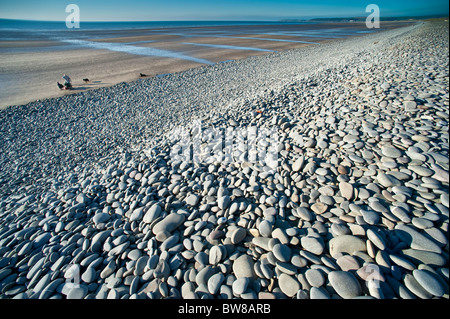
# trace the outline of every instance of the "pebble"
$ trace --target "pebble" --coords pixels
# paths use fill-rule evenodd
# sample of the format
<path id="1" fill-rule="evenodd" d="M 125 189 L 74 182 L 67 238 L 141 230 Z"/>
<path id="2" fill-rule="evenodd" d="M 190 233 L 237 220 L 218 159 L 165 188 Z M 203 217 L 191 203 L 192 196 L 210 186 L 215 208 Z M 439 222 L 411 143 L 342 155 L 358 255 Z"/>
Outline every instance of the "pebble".
<path id="1" fill-rule="evenodd" d="M 316 255 L 321 255 L 323 252 L 325 247 L 323 241 L 317 237 L 305 236 L 306 237 L 302 237 L 300 241 L 301 243 L 302 248 Z"/>
<path id="2" fill-rule="evenodd" d="M 293 164 L 292 166 L 292 170 L 295 172 L 297 172 L 302 169 L 304 164 L 305 160 L 304 156 L 300 156 Z"/>
<path id="3" fill-rule="evenodd" d="M 207 285 L 208 285 L 208 291 L 212 294 L 214 295 L 218 293 L 220 289 L 222 283 L 225 279 L 225 277 L 222 273 L 218 273 L 213 275 L 209 278 Z"/>
<path id="4" fill-rule="evenodd" d="M 374 211 L 370 210 L 365 210 L 361 209 L 360 212 L 365 222 L 370 225 L 376 225 L 379 221 L 380 217 L 378 213 Z"/>
<path id="5" fill-rule="evenodd" d="M 300 288 L 300 285 L 298 281 L 292 276 L 282 273 L 278 278 L 279 287 L 284 294 L 289 297 L 292 297 L 296 295 Z"/>
<path id="6" fill-rule="evenodd" d="M 318 287 L 322 286 L 325 282 L 325 278 L 321 271 L 317 269 L 309 269 L 305 272 L 305 276 L 309 284 L 313 287 Z"/>
<path id="7" fill-rule="evenodd" d="M 153 227 L 152 232 L 156 235 L 161 232 L 166 232 L 170 233 L 180 226 L 185 220 L 185 216 L 183 214 L 171 213 L 159 222 Z"/>
<path id="8" fill-rule="evenodd" d="M 401 151 L 394 147 L 390 146 L 386 147 L 382 147 L 381 150 L 382 154 L 385 156 L 392 158 L 397 158 L 401 156 L 402 155 Z"/>
<path id="9" fill-rule="evenodd" d="M 333 237 L 329 242 L 329 250 L 332 257 L 336 256 L 340 253 L 346 253 L 352 255 L 359 251 L 366 252 L 366 245 L 364 241 L 357 237 L 352 235 L 339 235 L 341 236 Z"/>
<path id="10" fill-rule="evenodd" d="M 445 294 L 445 290 L 441 283 L 435 276 L 435 275 L 428 271 L 426 270 L 416 269 L 414 270 L 413 271 L 413 275 L 417 282 L 427 291 L 431 294 L 437 297 L 441 297 Z"/>
<path id="11" fill-rule="evenodd" d="M 409 169 L 419 175 L 424 177 L 428 177 L 433 175 L 434 173 L 434 171 L 423 166 L 415 165 L 409 165 L 408 168 Z"/>
<path id="12" fill-rule="evenodd" d="M 223 210 L 227 209 L 230 205 L 231 204 L 231 200 L 229 196 L 227 195 L 218 198 L 217 203 L 218 203 L 218 207 Z"/>
<path id="13" fill-rule="evenodd" d="M 377 177 L 378 182 L 383 186 L 386 187 L 398 186 L 402 184 L 394 177 L 390 175 L 383 173 L 379 173 Z"/>
<path id="14" fill-rule="evenodd" d="M 353 274 L 349 272 L 339 271 L 331 271 L 328 276 L 330 283 L 336 292 L 339 296 L 345 299 L 351 299 L 361 295 L 362 292 L 360 284 L 356 278 Z"/>
<path id="15" fill-rule="evenodd" d="M 330 295 L 324 287 L 318 287 L 320 288 L 315 287 L 311 287 L 310 292 L 310 299 L 331 299 Z"/>
<path id="16" fill-rule="evenodd" d="M 88 288 L 85 285 L 81 284 L 71 284 L 74 286 L 70 288 L 69 289 L 67 296 L 67 299 L 84 299 L 86 296 L 88 292 Z"/>
<path id="17" fill-rule="evenodd" d="M 381 250 L 385 250 L 386 246 L 385 240 L 383 239 L 381 235 L 376 232 L 372 229 L 368 228 L 366 232 L 368 238 L 375 246 Z"/>
<path id="18" fill-rule="evenodd" d="M 422 234 L 415 230 L 411 227 L 403 224 L 399 224 L 395 226 L 395 235 L 410 246 L 413 249 L 423 250 L 433 252 L 439 254 L 442 252 L 441 248 L 435 243 L 430 239 L 426 237 Z"/>
<path id="19" fill-rule="evenodd" d="M 272 233 L 272 223 L 269 221 L 265 219 L 259 224 L 258 228 L 260 235 L 264 237 L 271 237 Z"/>
<path id="20" fill-rule="evenodd" d="M 144 215 L 143 220 L 144 222 L 149 224 L 151 223 L 159 217 L 162 211 L 161 207 L 157 204 L 153 204 Z"/>
<path id="21" fill-rule="evenodd" d="M 232 233 L 231 238 L 232 245 L 233 244 L 238 244 L 244 240 L 247 235 L 247 231 L 243 228 L 238 228 Z"/>
<path id="22" fill-rule="evenodd" d="M 273 246 L 272 251 L 274 255 L 279 261 L 284 262 L 288 262 L 290 259 L 292 255 L 291 249 L 286 245 L 280 243 Z"/>
<path id="23" fill-rule="evenodd" d="M 409 273 L 405 275 L 404 280 L 405 285 L 407 289 L 413 293 L 413 294 L 422 299 L 431 299 L 433 295 L 423 288 L 417 281 L 413 275 Z"/>
<path id="24" fill-rule="evenodd" d="M 436 267 L 441 267 L 445 265 L 446 260 L 442 255 L 431 252 L 422 250 L 410 249 L 403 249 L 402 252 L 406 258 L 407 258 L 413 262 L 418 265 L 423 264 L 425 264 Z"/>
<path id="25" fill-rule="evenodd" d="M 248 286 L 250 282 L 250 279 L 245 277 L 241 278 L 239 278 L 234 281 L 233 280 L 232 289 L 234 294 L 238 295 L 238 296 L 242 294 L 246 291 Z"/>
<path id="26" fill-rule="evenodd" d="M 238 278 L 256 278 L 256 276 L 253 268 L 254 266 L 254 262 L 252 258 L 248 255 L 242 255 L 236 259 L 233 263 L 233 272 L 237 279 Z"/>

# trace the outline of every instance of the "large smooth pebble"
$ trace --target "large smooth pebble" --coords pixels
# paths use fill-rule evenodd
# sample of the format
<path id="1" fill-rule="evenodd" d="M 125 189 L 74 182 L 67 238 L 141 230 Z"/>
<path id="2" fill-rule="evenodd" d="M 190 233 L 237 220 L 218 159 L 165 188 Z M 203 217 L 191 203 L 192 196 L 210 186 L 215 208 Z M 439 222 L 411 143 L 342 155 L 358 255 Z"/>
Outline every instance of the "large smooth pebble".
<path id="1" fill-rule="evenodd" d="M 324 249 L 324 245 L 322 240 L 318 238 L 310 236 L 306 236 L 301 238 L 301 246 L 306 250 L 316 255 L 320 255 L 322 254 Z"/>
<path id="2" fill-rule="evenodd" d="M 357 237 L 352 235 L 342 235 L 337 237 L 332 238 L 329 242 L 329 248 L 331 256 L 335 256 L 340 253 L 346 253 L 351 255 L 358 251 L 366 252 L 366 245 L 364 241 Z"/>
<path id="3" fill-rule="evenodd" d="M 386 244 L 383 238 L 378 233 L 371 229 L 367 229 L 366 233 L 369 240 L 377 247 L 381 250 L 383 250 L 386 248 Z"/>
<path id="4" fill-rule="evenodd" d="M 248 255 L 242 255 L 235 260 L 232 267 L 234 273 L 237 279 L 238 278 L 242 278 L 246 277 L 251 278 L 256 278 L 256 275 L 254 271 L 254 262 L 252 258 Z"/>
<path id="5" fill-rule="evenodd" d="M 250 281 L 249 278 L 239 278 L 235 280 L 232 285 L 232 289 L 235 294 L 239 296 L 240 295 L 244 293 L 247 289 L 248 285 Z"/>
<path id="6" fill-rule="evenodd" d="M 223 274 L 222 273 L 218 273 L 213 275 L 209 278 L 207 286 L 208 286 L 208 290 L 211 294 L 216 295 L 219 290 L 221 285 L 225 278 Z"/>
<path id="7" fill-rule="evenodd" d="M 178 227 L 185 221 L 185 217 L 183 214 L 171 213 L 170 214 L 160 221 L 153 227 L 152 232 L 156 235 L 161 232 L 164 231 L 171 233 L 173 231 Z"/>
<path id="8" fill-rule="evenodd" d="M 393 158 L 397 158 L 401 156 L 402 155 L 401 151 L 394 147 L 391 146 L 381 147 L 382 154 L 387 157 Z"/>
<path id="9" fill-rule="evenodd" d="M 259 232 L 261 236 L 266 237 L 271 237 L 272 231 L 272 223 L 269 221 L 265 219 L 262 221 L 261 221 L 258 227 Z"/>
<path id="10" fill-rule="evenodd" d="M 423 166 L 415 165 L 409 165 L 408 168 L 409 169 L 419 175 L 424 177 L 428 177 L 434 174 L 435 173 L 434 171 Z"/>
<path id="11" fill-rule="evenodd" d="M 421 269 L 417 269 L 413 270 L 413 272 L 414 277 L 421 286 L 426 290 L 433 295 L 437 297 L 441 297 L 445 294 L 445 290 L 441 283 L 435 277 L 432 273 L 426 270 Z"/>
<path id="12" fill-rule="evenodd" d="M 300 171 L 298 170 L 302 169 L 303 165 L 305 161 L 305 160 L 304 156 L 300 156 L 294 163 L 292 166 L 292 170 L 295 172 Z"/>
<path id="13" fill-rule="evenodd" d="M 273 253 L 276 258 L 277 259 L 282 262 L 288 262 L 290 259 L 292 254 L 291 250 L 288 246 L 284 244 L 279 243 L 275 245 L 274 246 L 272 250 Z"/>
<path id="14" fill-rule="evenodd" d="M 377 179 L 380 184 L 385 187 L 400 186 L 401 184 L 399 180 L 398 180 L 394 177 L 390 175 L 383 173 L 380 172 L 377 176 Z"/>
<path id="15" fill-rule="evenodd" d="M 243 241 L 247 235 L 247 233 L 246 229 L 240 227 L 233 231 L 233 232 L 231 236 L 231 240 L 232 244 L 237 244 Z"/>
<path id="16" fill-rule="evenodd" d="M 143 218 L 143 222 L 148 224 L 153 222 L 155 219 L 159 217 L 162 211 L 161 207 L 157 204 L 153 204 L 148 210 L 145 214 Z"/>
<path id="17" fill-rule="evenodd" d="M 217 201 L 219 208 L 223 210 L 227 209 L 230 204 L 231 204 L 231 200 L 229 196 L 227 195 L 220 197 Z"/>
<path id="18" fill-rule="evenodd" d="M 345 182 L 340 182 L 339 185 L 339 189 L 341 193 L 342 196 L 348 200 L 350 200 L 353 198 L 354 192 L 353 186 L 349 183 Z"/>
<path id="19" fill-rule="evenodd" d="M 397 224 L 395 227 L 395 233 L 397 237 L 404 242 L 410 245 L 411 248 L 421 250 L 433 252 L 439 254 L 441 254 L 442 251 L 440 247 L 430 239 L 426 237 L 411 227 L 403 224 Z"/>
<path id="20" fill-rule="evenodd" d="M 80 284 L 79 285 L 70 283 L 70 285 L 74 285 L 74 287 L 71 287 L 67 295 L 67 299 L 84 299 L 88 292 L 88 288 L 84 285 Z"/>
<path id="21" fill-rule="evenodd" d="M 357 279 L 353 274 L 349 272 L 339 271 L 333 271 L 329 273 L 328 278 L 332 286 L 335 290 L 338 295 L 345 299 L 350 299 L 361 295 L 361 287 Z"/>
<path id="22" fill-rule="evenodd" d="M 289 297 L 291 297 L 295 296 L 300 288 L 300 285 L 298 281 L 292 276 L 282 273 L 278 278 L 278 280 L 279 286 L 282 292 Z"/>
<path id="23" fill-rule="evenodd" d="M 325 282 L 325 279 L 323 274 L 320 270 L 316 269 L 309 269 L 305 272 L 305 276 L 309 284 L 314 287 L 318 287 L 322 286 Z"/>

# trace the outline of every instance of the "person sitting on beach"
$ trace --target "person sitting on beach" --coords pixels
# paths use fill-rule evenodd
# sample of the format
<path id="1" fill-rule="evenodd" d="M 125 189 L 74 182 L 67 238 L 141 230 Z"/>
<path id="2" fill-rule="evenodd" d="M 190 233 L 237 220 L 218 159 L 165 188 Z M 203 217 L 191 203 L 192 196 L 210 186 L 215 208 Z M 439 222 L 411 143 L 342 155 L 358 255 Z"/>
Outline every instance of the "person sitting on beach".
<path id="1" fill-rule="evenodd" d="M 64 74 L 62 78 L 64 81 L 64 87 L 67 89 L 73 88 L 72 87 L 71 81 L 70 77 L 65 74 Z"/>

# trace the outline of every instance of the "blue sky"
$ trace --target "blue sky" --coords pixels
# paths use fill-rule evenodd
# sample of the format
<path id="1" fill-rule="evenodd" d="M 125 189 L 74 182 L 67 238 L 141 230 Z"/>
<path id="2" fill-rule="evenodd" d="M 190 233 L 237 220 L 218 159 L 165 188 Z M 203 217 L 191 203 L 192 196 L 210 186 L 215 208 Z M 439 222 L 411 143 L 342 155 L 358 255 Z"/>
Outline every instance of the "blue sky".
<path id="1" fill-rule="evenodd" d="M 241 0 L 71 0 L 67 1 L 59 0 L 0 0 L 0 18 L 42 20 L 53 20 L 64 21 L 68 14 L 64 11 L 67 5 L 72 3 L 79 5 L 81 21 L 162 21 L 185 20 L 276 20 L 289 18 L 366 16 L 365 7 L 372 2 L 380 7 L 381 16 L 395 16 L 441 14 L 448 14 L 449 9 L 448 0 L 370 0 L 366 1 L 356 0 L 345 1 L 333 0 Z"/>

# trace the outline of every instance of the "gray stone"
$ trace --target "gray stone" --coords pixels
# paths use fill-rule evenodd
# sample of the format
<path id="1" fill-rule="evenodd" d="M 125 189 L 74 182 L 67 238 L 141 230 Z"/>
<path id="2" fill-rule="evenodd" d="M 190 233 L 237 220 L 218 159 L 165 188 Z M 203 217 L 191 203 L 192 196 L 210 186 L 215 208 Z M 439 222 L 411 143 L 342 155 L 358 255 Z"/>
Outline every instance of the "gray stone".
<path id="1" fill-rule="evenodd" d="M 234 275 L 238 278 L 256 278 L 256 275 L 254 271 L 254 262 L 252 258 L 248 255 L 242 255 L 235 260 L 232 267 Z"/>
<path id="2" fill-rule="evenodd" d="M 300 288 L 300 285 L 297 279 L 284 273 L 282 273 L 278 278 L 278 283 L 281 290 L 286 296 L 291 297 L 295 296 Z"/>
<path id="3" fill-rule="evenodd" d="M 303 167 L 305 160 L 304 156 L 300 156 L 293 164 L 292 166 L 292 170 L 295 172 L 300 171 Z"/>
<path id="4" fill-rule="evenodd" d="M 154 226 L 152 230 L 153 234 L 157 235 L 159 233 L 164 231 L 170 233 L 180 226 L 185 220 L 185 216 L 182 214 L 174 213 L 170 213 L 170 214 L 160 221 Z"/>
<path id="5" fill-rule="evenodd" d="M 96 213 L 92 219 L 93 221 L 96 225 L 107 222 L 110 218 L 111 216 L 109 214 L 105 213 Z"/>
<path id="6" fill-rule="evenodd" d="M 401 151 L 394 147 L 391 146 L 381 147 L 382 154 L 387 157 L 393 158 L 397 158 L 401 156 L 402 155 Z"/>
<path id="7" fill-rule="evenodd" d="M 323 287 L 318 287 L 320 288 L 315 287 L 311 287 L 310 292 L 310 299 L 331 299 L 331 298 L 327 290 Z"/>
<path id="8" fill-rule="evenodd" d="M 220 209 L 225 210 L 228 208 L 231 203 L 231 200 L 229 196 L 228 195 L 224 195 L 226 196 L 219 197 L 217 201 L 218 205 Z"/>
<path id="9" fill-rule="evenodd" d="M 213 265 L 217 265 L 223 258 L 224 256 L 224 252 L 221 247 L 222 246 L 212 246 L 209 253 L 209 264 Z"/>
<path id="10" fill-rule="evenodd" d="M 370 225 L 376 225 L 379 221 L 380 217 L 378 213 L 372 210 L 365 210 L 361 209 L 360 211 L 365 222 Z"/>
<path id="11" fill-rule="evenodd" d="M 83 273 L 81 277 L 81 278 L 84 282 L 89 283 L 93 282 L 96 280 L 97 276 L 96 270 L 92 267 L 88 267 Z"/>
<path id="12" fill-rule="evenodd" d="M 442 267 L 446 264 L 446 260 L 442 255 L 427 251 L 422 250 L 410 249 L 405 249 L 401 251 L 405 257 L 415 263 L 416 265 L 425 264 L 436 267 Z"/>
<path id="13" fill-rule="evenodd" d="M 71 283 L 68 285 L 72 285 L 73 286 L 69 288 L 67 296 L 67 299 L 84 299 L 86 296 L 88 292 L 88 287 L 82 284 L 75 284 Z"/>
<path id="14" fill-rule="evenodd" d="M 385 187 L 400 186 L 401 184 L 401 182 L 394 177 L 390 175 L 383 173 L 380 172 L 377 176 L 377 179 L 380 184 Z"/>
<path id="15" fill-rule="evenodd" d="M 413 249 L 423 250 L 433 252 L 439 254 L 442 252 L 441 248 L 435 243 L 431 240 L 409 226 L 402 224 L 397 224 L 395 227 L 395 233 L 402 241 L 406 243 Z"/>
<path id="16" fill-rule="evenodd" d="M 302 219 L 306 221 L 311 221 L 315 218 L 314 217 L 312 213 L 312 212 L 305 207 L 298 207 L 296 210 L 296 214 Z"/>
<path id="17" fill-rule="evenodd" d="M 266 237 L 271 237 L 272 231 L 272 223 L 269 221 L 265 219 L 261 221 L 258 227 L 259 232 L 261 236 Z"/>
<path id="18" fill-rule="evenodd" d="M 328 276 L 329 281 L 336 292 L 339 296 L 345 299 L 349 299 L 354 298 L 361 295 L 362 292 L 361 287 L 357 279 L 353 274 L 349 272 L 339 271 L 331 271 Z"/>
<path id="19" fill-rule="evenodd" d="M 144 207 L 141 207 L 134 210 L 130 217 L 130 221 L 141 221 L 143 217 L 144 213 Z"/>
<path id="20" fill-rule="evenodd" d="M 375 231 L 371 229 L 367 229 L 366 233 L 369 240 L 377 247 L 381 250 L 385 250 L 386 246 L 386 244 L 384 240 L 381 235 L 380 235 Z"/>
<path id="21" fill-rule="evenodd" d="M 186 204 L 192 207 L 196 207 L 200 200 L 200 197 L 198 195 L 194 194 L 189 194 L 186 198 L 185 200 Z"/>
<path id="22" fill-rule="evenodd" d="M 242 294 L 246 291 L 248 286 L 250 282 L 249 278 L 245 278 L 239 278 L 234 281 L 232 285 L 232 289 L 234 294 L 238 295 L 238 296 Z"/>
<path id="23" fill-rule="evenodd" d="M 322 240 L 316 237 L 308 236 L 306 236 L 301 238 L 301 246 L 306 250 L 316 255 L 320 255 L 323 253 L 324 249 L 324 244 Z"/>
<path id="24" fill-rule="evenodd" d="M 357 237 L 352 235 L 343 235 L 336 237 L 332 238 L 329 242 L 329 250 L 332 257 L 340 253 L 347 253 L 352 255 L 358 251 L 366 252 L 366 245 L 364 241 Z"/>
<path id="25" fill-rule="evenodd" d="M 430 299 L 434 296 L 433 295 L 423 288 L 417 281 L 413 275 L 409 273 L 405 275 L 404 282 L 406 287 L 409 290 L 415 295 L 422 299 Z"/>
<path id="26" fill-rule="evenodd" d="M 325 282 L 325 279 L 323 274 L 320 270 L 316 269 L 309 269 L 305 272 L 305 276 L 309 284 L 314 287 L 318 287 L 322 286 Z"/>
<path id="27" fill-rule="evenodd" d="M 133 274 L 136 276 L 141 276 L 144 274 L 145 270 L 145 268 L 147 265 L 150 257 L 147 255 L 143 255 L 145 256 L 141 256 L 136 262 L 135 267 Z"/>
<path id="28" fill-rule="evenodd" d="M 209 278 L 207 285 L 208 286 L 208 290 L 211 294 L 216 295 L 220 289 L 221 285 L 225 278 L 223 274 L 222 273 L 218 273 L 213 275 Z"/>
<path id="29" fill-rule="evenodd" d="M 232 244 L 238 244 L 244 240 L 247 235 L 247 230 L 243 228 L 239 227 L 236 229 L 235 229 L 231 235 L 231 240 Z"/>
<path id="30" fill-rule="evenodd" d="M 292 253 L 290 249 L 287 245 L 279 243 L 277 244 L 275 244 L 272 250 L 272 251 L 274 255 L 278 260 L 282 262 L 286 262 L 290 260 Z"/>
<path id="31" fill-rule="evenodd" d="M 353 198 L 354 192 L 353 186 L 349 183 L 345 182 L 340 182 L 339 185 L 339 189 L 341 193 L 342 196 L 348 200 L 350 200 Z"/>
<path id="32" fill-rule="evenodd" d="M 434 171 L 430 169 L 423 166 L 415 165 L 408 165 L 408 169 L 409 169 L 419 175 L 419 176 L 426 177 L 432 176 L 434 173 Z"/>
<path id="33" fill-rule="evenodd" d="M 404 103 L 403 101 L 404 110 L 407 111 L 416 111 L 417 109 L 417 103 L 413 101 L 405 101 Z"/>
<path id="34" fill-rule="evenodd" d="M 431 294 L 437 297 L 442 297 L 445 293 L 445 289 L 440 282 L 435 276 L 434 274 L 429 271 L 421 269 L 416 269 L 414 270 L 413 271 L 413 275 L 417 282 L 427 291 Z"/>
<path id="35" fill-rule="evenodd" d="M 153 204 L 148 210 L 145 214 L 143 218 L 143 222 L 146 223 L 150 224 L 151 223 L 157 218 L 161 215 L 162 211 L 161 207 L 157 204 Z"/>

